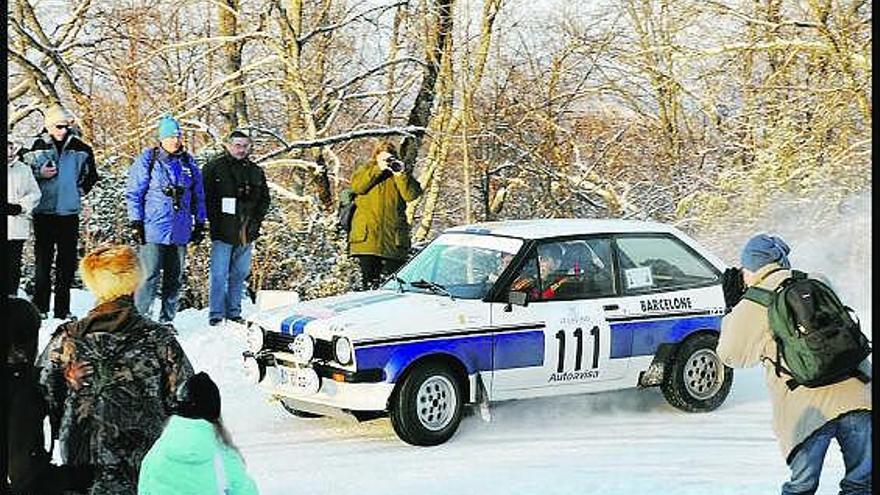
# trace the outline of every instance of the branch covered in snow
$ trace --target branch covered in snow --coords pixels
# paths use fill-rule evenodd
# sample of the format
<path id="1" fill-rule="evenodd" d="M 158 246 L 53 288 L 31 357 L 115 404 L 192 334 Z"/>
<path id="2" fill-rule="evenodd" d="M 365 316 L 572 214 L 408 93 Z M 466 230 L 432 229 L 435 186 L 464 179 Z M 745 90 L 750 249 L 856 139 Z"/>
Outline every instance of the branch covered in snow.
<path id="1" fill-rule="evenodd" d="M 404 127 L 395 127 L 376 129 L 371 129 L 357 130 L 345 133 L 312 140 L 295 141 L 287 144 L 282 148 L 256 158 L 255 162 L 259 163 L 270 159 L 295 149 L 301 149 L 321 147 L 362 138 L 399 135 L 400 136 L 413 136 L 425 134 L 428 129 L 418 126 L 408 126 Z"/>

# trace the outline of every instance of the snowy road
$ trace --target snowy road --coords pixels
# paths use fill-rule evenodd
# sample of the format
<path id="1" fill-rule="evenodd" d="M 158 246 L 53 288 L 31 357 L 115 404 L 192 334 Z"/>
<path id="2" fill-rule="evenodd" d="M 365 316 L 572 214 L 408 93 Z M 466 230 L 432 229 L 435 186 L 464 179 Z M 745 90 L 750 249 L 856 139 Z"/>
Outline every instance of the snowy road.
<path id="1" fill-rule="evenodd" d="M 196 369 L 208 371 L 220 385 L 223 401 L 223 417 L 247 461 L 248 469 L 264 494 L 458 494 L 744 494 L 775 494 L 788 473 L 771 432 L 769 403 L 762 382 L 762 371 L 758 368 L 736 372 L 732 393 L 721 409 L 709 414 L 686 414 L 668 406 L 657 389 L 640 390 L 492 404 L 492 422 L 484 422 L 477 413 L 465 418 L 458 433 L 446 445 L 430 448 L 413 447 L 398 441 L 387 418 L 360 424 L 332 418 L 308 419 L 294 418 L 245 381 L 239 367 L 241 347 L 228 329 L 207 327 L 205 311 L 186 310 L 176 320 L 181 342 Z M 823 474 L 819 494 L 835 494 L 844 467 L 834 443 Z M 84 315 L 91 306 L 91 297 L 78 290 L 74 295 L 74 312 Z M 43 327 L 43 343 L 58 322 L 50 319 Z"/>

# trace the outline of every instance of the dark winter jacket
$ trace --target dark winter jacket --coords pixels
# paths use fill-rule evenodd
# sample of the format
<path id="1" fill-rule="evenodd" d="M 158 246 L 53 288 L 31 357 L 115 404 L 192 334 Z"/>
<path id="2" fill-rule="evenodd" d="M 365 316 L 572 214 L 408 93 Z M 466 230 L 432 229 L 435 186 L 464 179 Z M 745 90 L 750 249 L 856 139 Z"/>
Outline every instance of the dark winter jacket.
<path id="1" fill-rule="evenodd" d="M 137 157 L 129 169 L 126 196 L 129 221 L 144 222 L 145 242 L 168 245 L 186 245 L 190 240 L 194 223 L 204 223 L 206 219 L 204 196 L 201 173 L 192 156 L 184 150 L 171 154 L 159 147 L 147 149 Z M 174 195 L 178 195 L 177 201 Z"/>
<path id="2" fill-rule="evenodd" d="M 92 464 L 97 468 L 92 494 L 135 494 L 140 464 L 143 457 L 161 433 L 164 423 L 173 410 L 176 388 L 192 374 L 192 368 L 177 340 L 172 327 L 158 324 L 139 315 L 130 295 L 98 305 L 82 319 L 59 326 L 39 360 L 43 370 L 40 380 L 47 393 L 51 420 L 60 423 L 59 445 L 63 462 L 75 465 Z M 67 387 L 62 374 L 69 364 L 87 362 L 94 368 L 87 385 L 75 391 Z"/>
<path id="3" fill-rule="evenodd" d="M 80 489 L 84 491 L 90 482 L 90 468 L 51 465 L 51 456 L 46 452 L 43 431 L 43 421 L 47 414 L 47 407 L 38 382 L 39 372 L 33 365 L 36 352 L 40 322 L 37 310 L 27 300 L 12 298 L 5 307 L 7 320 L 3 331 L 13 337 L 9 347 L 9 354 L 3 370 L 6 382 L 0 402 L 8 413 L 5 438 L 7 443 L 9 488 L 13 494 L 60 494 L 64 490 Z M 5 479 L 0 481 L 0 492 L 7 488 Z"/>
<path id="4" fill-rule="evenodd" d="M 46 452 L 43 431 L 43 422 L 48 411 L 38 382 L 39 372 L 30 364 L 5 370 L 7 378 L 7 385 L 2 401 L 4 407 L 8 407 L 9 419 L 7 442 L 9 455 L 9 475 L 12 494 L 59 494 L 66 490 L 72 490 L 76 487 L 83 491 L 87 488 L 90 477 L 90 467 L 58 466 L 51 464 L 51 456 Z"/>
<path id="5" fill-rule="evenodd" d="M 404 259 L 410 246 L 410 228 L 406 218 L 406 203 L 416 199 L 423 193 L 420 185 L 410 173 L 394 174 L 387 170 L 380 170 L 374 160 L 359 166 L 352 175 L 351 188 L 356 193 L 355 202 L 356 207 L 349 236 L 349 247 L 351 255 L 373 255 L 395 259 Z"/>
<path id="6" fill-rule="evenodd" d="M 98 176 L 92 148 L 75 135 L 69 132 L 59 151 L 48 131 L 44 130 L 35 140 L 30 147 L 19 151 L 20 160 L 30 166 L 41 189 L 41 200 L 32 213 L 39 214 L 69 215 L 80 214 L 82 197 L 89 192 L 98 180 Z M 40 173 L 41 167 L 51 162 L 57 167 L 57 174 L 51 178 L 43 178 Z"/>
<path id="7" fill-rule="evenodd" d="M 270 201 L 269 191 L 264 171 L 257 165 L 248 159 L 238 160 L 225 151 L 210 158 L 204 168 L 203 172 L 207 214 L 212 239 L 235 245 L 242 245 L 252 242 L 259 236 L 261 224 L 268 210 Z M 229 212 L 224 212 L 223 203 L 225 197 Z M 230 211 L 234 199 L 234 214 Z"/>

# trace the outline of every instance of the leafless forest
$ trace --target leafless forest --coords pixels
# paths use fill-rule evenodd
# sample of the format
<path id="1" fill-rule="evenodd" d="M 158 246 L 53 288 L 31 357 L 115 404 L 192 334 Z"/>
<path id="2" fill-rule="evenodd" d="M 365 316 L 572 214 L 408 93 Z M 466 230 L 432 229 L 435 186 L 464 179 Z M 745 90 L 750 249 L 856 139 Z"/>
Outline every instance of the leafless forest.
<path id="1" fill-rule="evenodd" d="M 872 2 L 856 0 L 397 0 L 10 0 L 8 7 L 9 131 L 24 142 L 41 128 L 40 108 L 60 101 L 77 114 L 83 137 L 95 147 L 102 180 L 90 196 L 83 220 L 83 250 L 106 240 L 125 241 L 125 213 L 121 198 L 126 170 L 135 154 L 154 143 L 157 116 L 169 111 L 183 121 L 188 149 L 204 157 L 232 127 L 248 128 L 255 134 L 257 158 L 272 181 L 273 208 L 256 253 L 253 287 L 299 290 L 306 298 L 345 290 L 356 274 L 335 224 L 336 198 L 356 164 L 367 157 L 374 138 L 385 136 L 397 141 L 426 193 L 409 208 L 415 242 L 429 239 L 447 226 L 468 222 L 515 218 L 562 217 L 651 219 L 675 224 L 728 255 L 727 240 L 759 228 L 765 212 L 783 206 L 819 236 L 852 196 L 871 192 Z M 200 306 L 205 301 L 206 243 L 191 252 L 188 303 Z"/>

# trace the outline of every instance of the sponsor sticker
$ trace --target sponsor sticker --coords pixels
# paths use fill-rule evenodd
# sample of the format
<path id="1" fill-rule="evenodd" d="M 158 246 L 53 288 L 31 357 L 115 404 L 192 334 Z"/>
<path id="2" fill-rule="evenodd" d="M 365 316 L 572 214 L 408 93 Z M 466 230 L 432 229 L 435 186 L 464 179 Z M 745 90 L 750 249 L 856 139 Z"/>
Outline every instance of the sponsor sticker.
<path id="1" fill-rule="evenodd" d="M 637 288 L 650 287 L 654 285 L 652 275 L 651 267 L 639 267 L 625 270 L 625 275 L 627 288 L 632 289 Z"/>

